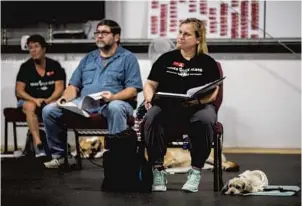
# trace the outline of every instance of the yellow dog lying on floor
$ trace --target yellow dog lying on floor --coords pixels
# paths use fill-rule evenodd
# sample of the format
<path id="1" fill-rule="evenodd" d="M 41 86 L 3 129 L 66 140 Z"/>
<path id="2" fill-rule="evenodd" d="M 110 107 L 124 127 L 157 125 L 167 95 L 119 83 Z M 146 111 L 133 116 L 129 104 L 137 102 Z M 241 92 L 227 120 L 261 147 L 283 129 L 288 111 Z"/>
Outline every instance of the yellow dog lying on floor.
<path id="1" fill-rule="evenodd" d="M 87 158 L 101 158 L 105 150 L 104 149 L 104 137 L 100 137 L 94 136 L 96 137 L 82 137 L 79 141 L 81 149 L 82 157 Z M 164 166 L 167 168 L 180 168 L 189 167 L 191 162 L 191 159 L 190 154 L 188 150 L 184 150 L 181 148 L 168 148 L 167 151 L 166 155 L 164 159 Z M 228 171 L 239 171 L 239 165 L 231 161 L 227 161 L 225 156 L 226 155 L 222 154 L 222 166 L 223 170 Z M 214 154 L 213 147 L 209 156 L 207 160 L 206 159 L 207 168 L 211 169 L 214 163 Z M 75 155 L 75 152 L 72 154 Z"/>
<path id="2" fill-rule="evenodd" d="M 81 151 L 81 156 L 85 158 L 98 158 L 102 157 L 104 149 L 103 148 L 104 142 L 104 138 L 102 137 L 95 136 L 93 137 L 83 137 L 79 138 L 80 149 Z M 76 151 L 75 151 L 71 154 L 75 156 L 76 155 Z"/>
<path id="3" fill-rule="evenodd" d="M 167 151 L 164 161 L 164 166 L 167 168 L 178 168 L 189 167 L 191 163 L 191 159 L 189 150 L 184 150 L 181 148 L 168 148 Z M 225 156 L 226 155 L 222 154 L 222 166 L 223 170 L 228 171 L 235 171 L 233 172 L 239 171 L 239 165 L 231 161 L 227 161 Z M 212 169 L 214 164 L 214 152 L 213 148 L 212 148 L 209 156 L 205 164 L 204 169 Z"/>

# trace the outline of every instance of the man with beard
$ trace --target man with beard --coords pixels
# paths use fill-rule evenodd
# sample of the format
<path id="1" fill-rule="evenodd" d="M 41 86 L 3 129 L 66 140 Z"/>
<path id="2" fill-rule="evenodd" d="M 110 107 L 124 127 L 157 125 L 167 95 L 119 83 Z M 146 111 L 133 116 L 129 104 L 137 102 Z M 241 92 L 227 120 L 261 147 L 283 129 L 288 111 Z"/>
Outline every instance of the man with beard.
<path id="1" fill-rule="evenodd" d="M 45 152 L 40 138 L 38 118 L 37 117 L 37 113 L 41 113 L 42 106 L 56 101 L 63 93 L 65 86 L 65 80 L 66 76 L 64 70 L 58 62 L 45 56 L 46 50 L 46 41 L 41 35 L 32 35 L 27 40 L 27 44 L 31 58 L 21 65 L 16 80 L 16 96 L 18 101 L 17 105 L 25 114 L 29 129 L 32 135 L 36 156 L 44 156 Z"/>
<path id="2" fill-rule="evenodd" d="M 55 103 L 46 106 L 43 110 L 43 118 L 46 128 L 46 135 L 51 146 L 53 160 L 44 163 L 45 167 L 50 168 L 58 168 L 64 161 L 64 151 L 66 148 L 67 130 L 61 125 L 60 119 L 65 112 L 58 106 L 63 103 L 71 101 L 78 104 L 83 97 L 93 93 L 103 92 L 102 97 L 107 103 L 99 107 L 95 112 L 99 113 L 107 118 L 109 134 L 115 134 L 127 129 L 127 117 L 133 113 L 133 108 L 130 103 L 142 89 L 142 84 L 139 65 L 137 59 L 133 53 L 119 46 L 120 41 L 121 29 L 119 25 L 114 21 L 105 19 L 98 23 L 95 33 L 96 44 L 98 48 L 87 55 L 81 60 L 79 65 L 75 70 L 69 82 L 69 85 L 59 100 Z"/>

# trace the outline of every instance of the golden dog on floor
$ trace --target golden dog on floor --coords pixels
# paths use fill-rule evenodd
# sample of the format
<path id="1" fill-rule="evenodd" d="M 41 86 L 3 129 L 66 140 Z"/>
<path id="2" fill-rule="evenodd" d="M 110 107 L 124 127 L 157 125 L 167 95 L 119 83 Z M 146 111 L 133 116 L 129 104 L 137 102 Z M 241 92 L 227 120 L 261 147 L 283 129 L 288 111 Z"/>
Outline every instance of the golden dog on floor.
<path id="1" fill-rule="evenodd" d="M 191 163 L 191 158 L 190 153 L 188 150 L 184 150 L 181 148 L 168 148 L 167 151 L 166 155 L 164 159 L 164 166 L 167 168 L 189 167 Z M 222 165 L 222 169 L 226 171 L 239 171 L 239 165 L 231 161 L 227 161 L 225 155 L 223 154 L 221 155 Z M 214 149 L 212 148 L 209 156 L 207 159 L 205 164 L 207 164 L 207 168 L 212 169 L 214 164 Z"/>
<path id="2" fill-rule="evenodd" d="M 104 137 L 102 136 L 96 136 L 94 137 L 81 137 L 79 142 L 80 142 L 81 151 L 84 158 L 101 158 L 105 150 L 104 149 Z M 168 148 L 164 160 L 164 166 L 167 168 L 180 168 L 189 167 L 191 163 L 191 161 L 190 152 L 181 148 Z M 225 156 L 226 155 L 222 154 L 222 166 L 223 170 L 230 171 L 237 171 L 239 170 L 239 166 L 235 163 L 231 161 L 227 161 Z M 214 164 L 214 151 L 212 147 L 209 157 L 206 161 L 206 163 L 210 169 L 213 164 Z M 146 156 L 147 158 L 147 153 Z"/>
<path id="3" fill-rule="evenodd" d="M 104 140 L 104 138 L 102 137 L 95 136 L 93 137 L 82 137 L 79 139 L 80 149 L 83 157 L 86 158 L 95 158 L 102 157 L 100 156 L 103 150 Z"/>

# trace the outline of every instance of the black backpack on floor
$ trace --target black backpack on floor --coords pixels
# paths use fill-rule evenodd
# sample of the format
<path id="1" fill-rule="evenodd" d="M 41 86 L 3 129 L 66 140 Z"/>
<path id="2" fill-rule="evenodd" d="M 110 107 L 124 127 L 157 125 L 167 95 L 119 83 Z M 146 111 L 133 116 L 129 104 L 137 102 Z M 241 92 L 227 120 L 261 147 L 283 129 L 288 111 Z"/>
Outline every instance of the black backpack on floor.
<path id="1" fill-rule="evenodd" d="M 103 159 L 104 173 L 104 179 L 102 185 L 102 191 L 123 192 L 150 192 L 153 178 L 152 173 L 152 168 L 149 164 L 145 157 L 144 152 L 144 145 L 140 142 L 137 141 L 137 136 L 136 132 L 132 129 L 127 129 L 120 133 L 113 135 L 109 135 L 105 137 L 105 149 L 109 150 L 104 153 Z"/>

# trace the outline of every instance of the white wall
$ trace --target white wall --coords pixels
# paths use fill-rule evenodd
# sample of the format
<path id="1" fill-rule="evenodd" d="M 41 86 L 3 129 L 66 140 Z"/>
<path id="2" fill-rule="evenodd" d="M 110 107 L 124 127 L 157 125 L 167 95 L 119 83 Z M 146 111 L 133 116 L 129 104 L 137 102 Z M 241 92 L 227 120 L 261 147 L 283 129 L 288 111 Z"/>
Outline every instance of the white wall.
<path id="1" fill-rule="evenodd" d="M 148 18 L 148 5 L 147 1 L 106 1 L 106 10 L 105 17 L 117 21 L 120 25 L 122 29 L 122 33 L 121 35 L 123 39 L 131 39 L 148 38 L 148 24 L 147 26 Z"/>
<path id="2" fill-rule="evenodd" d="M 267 59 L 255 60 L 247 59 L 236 59 L 236 54 L 232 55 L 233 59 L 221 57 L 217 59 L 222 65 L 226 77 L 224 89 L 224 101 L 219 113 L 219 120 L 224 124 L 225 130 L 225 147 L 248 147 L 271 148 L 301 148 L 301 64 L 301 60 Z M 2 57 L 1 68 L 1 111 L 6 107 L 11 107 L 16 105 L 16 101 L 14 95 L 14 85 L 16 74 L 21 63 L 26 57 L 17 58 L 16 55 Z M 82 55 L 52 55 L 51 57 L 59 60 L 67 72 L 68 80 Z M 145 81 L 150 69 L 150 61 L 144 58 L 140 58 L 139 62 L 141 69 L 143 81 Z M 23 145 L 25 141 L 25 129 L 18 129 L 19 144 Z M 1 136 L 3 145 L 4 129 L 3 113 L 1 114 L 2 125 Z M 9 144 L 13 145 L 11 132 Z M 139 101 L 142 101 L 142 94 L 140 94 Z"/>
<path id="3" fill-rule="evenodd" d="M 266 31 L 267 33 L 275 38 L 284 37 L 289 37 L 287 38 L 296 37 L 301 37 L 301 1 L 266 1 L 267 6 L 266 13 Z M 265 36 L 268 37 L 270 36 Z"/>

